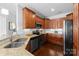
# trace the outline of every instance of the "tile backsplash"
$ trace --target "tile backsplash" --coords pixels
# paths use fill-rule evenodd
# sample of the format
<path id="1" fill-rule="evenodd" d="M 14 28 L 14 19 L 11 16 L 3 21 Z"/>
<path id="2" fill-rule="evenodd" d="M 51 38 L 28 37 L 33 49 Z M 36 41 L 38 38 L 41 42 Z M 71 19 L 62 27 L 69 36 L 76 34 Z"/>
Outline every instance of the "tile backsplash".
<path id="1" fill-rule="evenodd" d="M 63 32 L 63 30 L 61 29 L 39 29 L 41 31 L 42 30 L 42 32 L 49 33 L 53 33 L 62 34 Z M 32 34 L 32 31 L 37 30 L 37 29 L 24 29 L 25 33 L 28 34 Z"/>
<path id="2" fill-rule="evenodd" d="M 28 34 L 32 34 L 33 31 L 38 30 L 41 32 L 41 31 L 44 32 L 45 32 L 44 29 L 24 29 L 25 33 Z"/>
<path id="3" fill-rule="evenodd" d="M 39 30 L 40 32 L 45 33 L 52 33 L 63 34 L 63 29 L 38 29 Z M 32 34 L 33 31 L 37 30 L 37 29 L 26 29 L 22 29 L 19 31 L 18 29 L 17 34 L 22 34 L 20 35 L 27 34 Z M 0 40 L 4 39 L 10 36 L 11 35 L 9 35 L 5 34 L 7 35 L 2 35 L 0 36 Z M 16 35 L 16 33 L 13 34 Z"/>
<path id="4" fill-rule="evenodd" d="M 63 34 L 63 29 L 59 28 L 61 29 L 45 29 L 45 33 L 52 33 Z"/>

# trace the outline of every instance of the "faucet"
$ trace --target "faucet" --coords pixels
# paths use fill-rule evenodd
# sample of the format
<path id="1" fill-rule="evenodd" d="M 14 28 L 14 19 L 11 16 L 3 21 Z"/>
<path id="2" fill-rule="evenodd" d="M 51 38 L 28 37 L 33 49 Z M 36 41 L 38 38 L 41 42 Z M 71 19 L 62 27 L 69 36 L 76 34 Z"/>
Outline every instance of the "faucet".
<path id="1" fill-rule="evenodd" d="M 13 43 L 13 33 L 16 32 L 16 29 L 13 29 L 12 32 L 10 39 L 10 42 Z"/>
<path id="2" fill-rule="evenodd" d="M 13 30 L 10 38 L 10 42 L 13 43 Z"/>

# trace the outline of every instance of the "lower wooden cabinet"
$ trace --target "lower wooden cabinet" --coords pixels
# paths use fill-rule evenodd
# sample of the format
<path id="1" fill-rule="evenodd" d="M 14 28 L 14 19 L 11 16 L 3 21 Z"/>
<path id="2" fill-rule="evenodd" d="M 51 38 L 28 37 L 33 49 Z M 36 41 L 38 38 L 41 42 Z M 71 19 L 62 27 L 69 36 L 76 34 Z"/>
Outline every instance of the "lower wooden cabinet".
<path id="1" fill-rule="evenodd" d="M 46 36 L 48 36 L 47 40 L 48 38 L 48 42 L 50 42 L 50 43 L 59 45 L 63 46 L 64 45 L 63 41 L 64 43 L 63 39 L 64 38 L 60 36 L 62 35 L 53 34 L 49 34 Z"/>

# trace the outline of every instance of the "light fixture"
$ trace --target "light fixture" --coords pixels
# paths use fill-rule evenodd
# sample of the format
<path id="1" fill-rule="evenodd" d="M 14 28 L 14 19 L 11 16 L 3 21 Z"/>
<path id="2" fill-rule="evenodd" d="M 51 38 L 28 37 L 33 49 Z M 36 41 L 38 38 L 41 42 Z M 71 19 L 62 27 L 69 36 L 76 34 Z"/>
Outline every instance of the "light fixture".
<path id="1" fill-rule="evenodd" d="M 9 11 L 7 9 L 3 8 L 1 10 L 1 14 L 8 15 L 9 15 Z"/>
<path id="2" fill-rule="evenodd" d="M 34 18 L 36 16 L 35 13 L 32 17 Z"/>
<path id="3" fill-rule="evenodd" d="M 52 8 L 51 9 L 52 12 L 56 10 Z"/>

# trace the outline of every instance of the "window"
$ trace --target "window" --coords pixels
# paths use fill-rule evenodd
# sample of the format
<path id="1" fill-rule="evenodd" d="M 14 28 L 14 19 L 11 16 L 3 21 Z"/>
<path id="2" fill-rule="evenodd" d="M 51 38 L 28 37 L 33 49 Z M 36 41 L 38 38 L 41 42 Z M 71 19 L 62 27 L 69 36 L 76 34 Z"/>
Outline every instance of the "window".
<path id="1" fill-rule="evenodd" d="M 2 37 L 6 35 L 6 16 L 0 16 L 0 39 L 2 39 L 5 37 Z"/>

